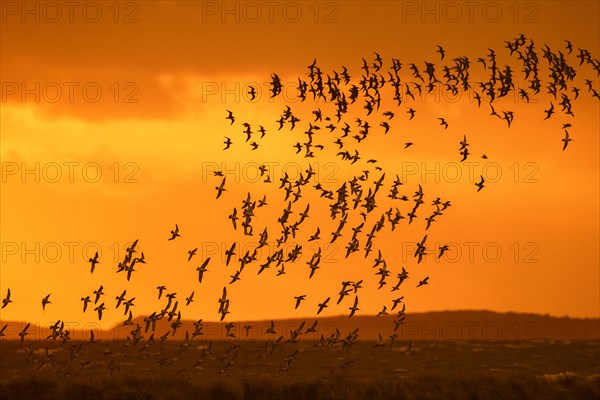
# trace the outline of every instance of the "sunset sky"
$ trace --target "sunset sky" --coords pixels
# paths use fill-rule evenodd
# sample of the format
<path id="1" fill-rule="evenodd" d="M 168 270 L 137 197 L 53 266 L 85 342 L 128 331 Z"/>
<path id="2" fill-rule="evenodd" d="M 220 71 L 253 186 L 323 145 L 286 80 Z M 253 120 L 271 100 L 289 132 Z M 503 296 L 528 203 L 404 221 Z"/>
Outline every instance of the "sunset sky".
<path id="1" fill-rule="evenodd" d="M 48 323 L 59 319 L 84 324 L 98 319 L 92 309 L 83 314 L 81 300 L 103 284 L 107 309 L 101 323 L 106 328 L 124 319 L 123 309 L 115 310 L 115 297 L 127 288 L 127 298 L 135 297 L 134 316 L 151 314 L 165 304 L 157 299 L 158 284 L 177 294 L 184 319 L 218 320 L 218 298 L 226 285 L 232 303 L 227 320 L 314 317 L 319 303 L 332 296 L 330 307 L 320 315 L 347 315 L 354 296 L 335 306 L 342 280 L 364 281 L 360 295 L 360 315 L 375 314 L 399 295 L 405 295 L 406 311 L 484 309 L 599 318 L 600 314 L 599 194 L 600 104 L 586 89 L 585 78 L 599 91 L 599 77 L 590 64 L 579 65 L 576 48 L 587 49 L 596 60 L 600 53 L 600 5 L 597 1 L 480 2 L 474 3 L 421 1 L 261 2 L 145 1 L 131 2 L 82 2 L 72 10 L 60 3 L 2 1 L 1 50 L 1 244 L 0 294 L 3 299 L 10 287 L 13 303 L 0 311 L 0 319 Z M 581 90 L 573 105 L 574 117 L 562 114 L 558 102 L 544 89 L 528 104 L 513 93 L 497 103 L 496 110 L 513 110 L 515 117 L 509 130 L 505 121 L 490 116 L 487 103 L 479 108 L 469 92 L 457 98 L 434 93 L 397 105 L 387 88 L 380 109 L 367 118 L 362 99 L 353 105 L 345 119 L 357 133 L 355 118 L 368 119 L 373 131 L 364 143 L 346 142 L 360 151 L 362 159 L 353 166 L 336 155 L 341 126 L 331 135 L 323 122 L 314 140 L 326 148 L 311 159 L 295 154 L 294 144 L 301 141 L 317 107 L 334 119 L 331 105 L 309 99 L 300 104 L 293 89 L 300 76 L 304 81 L 314 59 L 325 74 L 346 66 L 354 81 L 360 79 L 363 56 L 370 64 L 378 52 L 388 72 L 392 56 L 403 62 L 402 79 L 411 80 L 410 62 L 424 69 L 426 61 L 435 63 L 441 78 L 441 66 L 460 56 L 469 56 L 472 82 L 485 78 L 487 72 L 476 60 L 495 50 L 500 68 L 511 64 L 516 87 L 525 83 L 521 65 L 504 45 L 520 34 L 533 41 L 539 54 L 542 83 L 548 83 L 547 61 L 541 56 L 544 45 L 563 53 L 577 72 L 573 85 Z M 258 262 L 245 267 L 240 281 L 228 285 L 239 263 L 225 264 L 224 252 L 234 241 L 251 250 L 266 226 L 272 244 L 281 232 L 277 219 L 287 205 L 278 182 L 285 172 L 293 179 L 311 163 L 318 175 L 314 179 L 333 191 L 368 168 L 370 184 L 386 172 L 380 205 L 366 221 L 360 251 L 345 258 L 345 247 L 361 217 L 353 212 L 342 237 L 333 245 L 327 244 L 339 221 L 329 219 L 329 204 L 308 185 L 293 208 L 294 222 L 310 202 L 310 215 L 287 250 L 297 243 L 305 247 L 300 261 L 286 265 L 286 275 L 276 277 L 274 266 L 257 276 Z M 364 236 L 385 210 L 397 205 L 405 216 L 412 204 L 385 199 L 396 173 L 403 182 L 399 192 L 411 198 L 421 183 L 425 195 L 423 209 L 410 226 L 405 219 L 391 232 L 388 223 L 375 240 L 374 251 L 364 259 Z M 268 206 L 256 210 L 253 237 L 234 230 L 227 216 L 250 192 L 254 201 L 266 195 Z M 137 238 L 148 264 L 138 266 L 130 281 L 115 272 L 127 246 Z M 380 248 L 391 272 L 387 285 L 379 291 L 373 263 Z M 255 152 L 245 141 L 243 122 L 268 130 Z M 425 221 L 436 196 L 453 204 L 425 232 Z M 277 130 L 279 117 L 287 104 L 301 120 L 295 130 Z M 284 97 L 269 99 L 270 74 L 278 73 L 286 87 Z M 324 252 L 321 267 L 310 281 L 307 263 L 318 244 Z M 427 232 L 429 256 L 419 265 L 413 257 L 415 245 Z M 470 164 L 460 163 L 459 144 L 465 134 L 470 144 Z M 211 173 L 216 168 L 226 173 L 226 191 L 217 201 L 215 188 L 221 181 Z M 411 273 L 399 292 L 389 292 L 403 266 Z M 258 164 L 271 164 L 271 185 L 256 177 Z M 196 269 L 208 255 L 212 258 L 202 284 L 198 284 Z M 395 111 L 387 136 L 380 125 L 385 110 Z M 570 123 L 571 144 L 562 152 L 563 123 Z M 91 275 L 88 259 L 99 249 L 100 263 Z M 438 247 L 449 243 L 448 255 L 437 261 Z M 307 294 L 305 302 L 295 311 L 293 296 Z M 474 185 L 483 173 L 488 181 L 481 192 Z M 557 114 L 542 121 L 552 100 Z M 256 101 L 246 95 L 249 85 L 258 88 Z M 320 225 L 321 241 L 306 242 Z M 41 299 L 51 293 L 51 304 L 42 312 Z M 222 151 L 225 135 L 234 141 L 230 150 Z M 182 237 L 167 241 L 177 223 Z M 187 307 L 182 303 L 193 290 L 196 300 Z M 574 52 L 567 56 L 564 39 L 572 41 Z M 188 263 L 187 251 L 198 247 L 198 254 Z M 230 126 L 225 109 L 233 112 L 237 121 Z M 377 158 L 382 173 L 365 161 Z M 427 275 L 431 285 L 414 288 Z M 438 116 L 449 122 L 447 131 L 439 125 Z M 411 107 L 418 111 L 412 121 L 406 112 Z M 442 63 L 437 45 L 446 50 Z"/>

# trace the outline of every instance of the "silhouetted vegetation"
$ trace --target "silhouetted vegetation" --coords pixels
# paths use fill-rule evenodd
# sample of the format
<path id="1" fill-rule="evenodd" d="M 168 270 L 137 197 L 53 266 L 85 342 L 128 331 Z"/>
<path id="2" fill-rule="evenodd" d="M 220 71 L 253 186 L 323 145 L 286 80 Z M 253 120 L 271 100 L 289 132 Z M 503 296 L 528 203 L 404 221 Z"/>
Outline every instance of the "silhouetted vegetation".
<path id="1" fill-rule="evenodd" d="M 48 341 L 33 341 L 22 348 L 17 340 L 0 342 L 1 357 L 0 372 L 0 399 L 62 400 L 157 399 L 182 400 L 186 399 L 265 400 L 337 400 L 451 399 L 512 400 L 540 399 L 547 400 L 585 400 L 600 399 L 600 343 L 596 341 L 482 342 L 401 342 L 379 348 L 375 342 L 359 342 L 348 348 L 335 344 L 322 347 L 316 342 L 283 343 L 275 347 L 273 342 L 246 342 L 234 341 L 209 343 L 200 341 L 169 341 L 146 347 L 121 341 L 110 341 L 91 344 L 83 342 L 64 343 Z"/>
<path id="2" fill-rule="evenodd" d="M 175 400 L 200 399 L 256 400 L 263 399 L 310 400 L 340 400 L 441 399 L 476 399 L 489 400 L 518 399 L 522 400 L 533 399 L 555 400 L 564 399 L 583 400 L 600 398 L 600 375 L 585 377 L 566 374 L 535 378 L 529 378 L 517 375 L 506 377 L 485 373 L 471 373 L 425 374 L 401 380 L 390 377 L 366 381 L 360 379 L 337 376 L 303 381 L 283 380 L 268 378 L 240 381 L 229 381 L 225 379 L 208 383 L 195 380 L 154 378 L 144 377 L 110 379 L 86 382 L 68 380 L 60 381 L 42 377 L 19 378 L 2 384 L 0 394 L 3 399 L 72 400 L 78 399 L 95 400 L 130 399 L 170 399 Z"/>

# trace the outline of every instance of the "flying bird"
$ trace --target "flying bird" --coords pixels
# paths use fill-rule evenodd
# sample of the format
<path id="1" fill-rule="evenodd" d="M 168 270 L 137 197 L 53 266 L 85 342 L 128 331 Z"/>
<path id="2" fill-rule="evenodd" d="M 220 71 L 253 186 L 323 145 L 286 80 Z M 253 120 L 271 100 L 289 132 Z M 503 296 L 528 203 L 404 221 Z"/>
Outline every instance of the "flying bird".
<path id="1" fill-rule="evenodd" d="M 437 45 L 438 50 L 437 48 L 436 52 L 438 52 L 441 56 L 441 60 L 443 60 L 445 56 L 445 50 L 439 45 Z"/>
<path id="2" fill-rule="evenodd" d="M 226 266 L 228 266 L 233 255 L 235 255 L 234 249 L 235 249 L 236 244 L 235 242 L 231 245 L 230 249 L 226 250 L 225 254 L 226 256 Z"/>
<path id="3" fill-rule="evenodd" d="M 198 249 L 196 248 L 193 249 L 188 251 L 188 263 L 193 257 L 194 256 L 195 256 Z"/>
<path id="4" fill-rule="evenodd" d="M 176 225 L 175 229 L 170 231 L 171 235 L 171 237 L 167 240 L 173 240 L 178 237 L 180 237 L 179 230 L 179 228 L 177 224 Z"/>
<path id="5" fill-rule="evenodd" d="M 24 343 L 24 339 L 27 334 L 28 334 L 27 330 L 29 329 L 30 325 L 30 323 L 27 323 L 23 330 L 20 333 L 19 331 L 20 340 L 20 344 L 22 347 Z"/>
<path id="6" fill-rule="evenodd" d="M 552 102 L 550 104 L 550 108 L 543 111 L 546 113 L 546 117 L 543 119 L 545 120 L 550 118 L 554 112 L 554 106 Z"/>
<path id="7" fill-rule="evenodd" d="M 234 208 L 233 212 L 228 217 L 232 222 L 234 230 L 237 230 L 237 220 L 239 219 L 237 216 L 237 208 Z"/>
<path id="8" fill-rule="evenodd" d="M 250 101 L 254 101 L 256 97 L 256 91 L 255 87 L 251 86 L 250 87 L 247 93 L 251 96 Z"/>
<path id="9" fill-rule="evenodd" d="M 51 294 L 48 294 L 43 298 L 41 302 L 42 306 L 42 308 L 45 312 L 45 308 L 47 304 L 51 304 L 51 301 L 49 299 Z"/>
<path id="10" fill-rule="evenodd" d="M 210 261 L 211 257 L 208 257 L 203 263 L 201 266 L 196 268 L 196 271 L 197 269 L 199 275 L 198 276 L 199 283 L 202 283 L 202 281 L 204 273 L 208 271 L 207 268 L 206 268 Z"/>
<path id="11" fill-rule="evenodd" d="M 88 303 L 92 302 L 90 296 L 84 296 L 86 297 L 82 297 L 81 300 L 84 304 L 83 305 L 83 310 L 84 314 L 86 312 Z"/>
<path id="12" fill-rule="evenodd" d="M 294 298 L 296 301 L 294 310 L 295 309 L 297 309 L 302 301 L 306 298 L 306 295 L 302 295 L 298 296 L 295 296 Z"/>
<path id="13" fill-rule="evenodd" d="M 216 198 L 218 199 L 225 190 L 226 192 L 225 185 L 226 181 L 226 177 L 223 177 L 223 178 L 220 185 L 214 188 L 217 190 L 217 194 Z"/>
<path id="14" fill-rule="evenodd" d="M 97 304 L 101 296 L 104 295 L 103 289 L 103 285 L 101 285 L 97 290 L 93 292 L 95 295 L 95 299 L 94 304 Z"/>
<path id="15" fill-rule="evenodd" d="M 117 300 L 117 305 L 116 303 L 115 309 L 118 309 L 122 302 L 125 301 L 126 290 L 124 290 L 120 296 L 116 296 L 115 300 Z"/>
<path id="16" fill-rule="evenodd" d="M 103 312 L 106 308 L 105 307 L 105 303 L 102 303 L 93 310 L 98 312 L 98 317 L 100 321 L 102 318 Z"/>
<path id="17" fill-rule="evenodd" d="M 427 277 L 425 278 L 418 283 L 417 286 L 418 287 L 429 284 L 428 279 L 429 281 L 429 277 Z"/>
<path id="18" fill-rule="evenodd" d="M 449 250 L 449 246 L 448 245 L 444 245 L 439 247 L 440 253 L 439 251 L 438 259 L 442 257 L 445 252 L 445 251 Z"/>
<path id="19" fill-rule="evenodd" d="M 567 147 L 569 142 L 570 142 L 574 140 L 569 137 L 569 134 L 567 130 L 565 130 L 565 136 L 562 140 L 563 144 L 563 146 L 562 150 L 564 151 Z"/>
<path id="20" fill-rule="evenodd" d="M 482 175 L 480 175 L 481 180 L 478 182 L 474 183 L 474 185 L 478 187 L 477 193 L 478 192 L 484 188 L 484 179 Z"/>
<path id="21" fill-rule="evenodd" d="M 358 296 L 356 296 L 354 302 L 353 306 L 349 308 L 351 311 L 349 317 L 352 317 L 355 313 L 355 312 L 359 310 L 358 305 Z"/>
<path id="22" fill-rule="evenodd" d="M 226 118 L 227 119 L 231 121 L 230 125 L 232 125 L 235 121 L 235 117 L 234 117 L 232 112 L 228 110 L 226 110 L 228 114 Z"/>
<path id="23" fill-rule="evenodd" d="M 227 139 L 222 143 L 224 143 L 226 147 L 222 150 L 226 150 L 230 148 L 232 143 L 231 139 L 228 137 L 224 137 Z"/>
<path id="24" fill-rule="evenodd" d="M 99 255 L 98 252 L 95 252 L 95 254 L 93 258 L 89 258 L 89 261 L 91 265 L 91 271 L 89 272 L 93 273 L 96 265 L 97 264 L 99 263 L 98 259 Z"/>
<path id="25" fill-rule="evenodd" d="M 6 297 L 2 300 L 2 307 L 0 308 L 4 308 L 10 303 L 12 303 L 11 297 L 11 293 L 10 288 L 8 288 Z"/>
<path id="26" fill-rule="evenodd" d="M 327 305 L 330 300 L 330 297 L 329 297 L 323 302 L 318 304 L 318 308 L 317 315 L 321 313 L 323 310 L 323 309 L 328 307 L 328 305 Z"/>
<path id="27" fill-rule="evenodd" d="M 188 305 L 195 300 L 193 300 L 194 295 L 194 291 L 192 291 L 192 293 L 187 297 L 186 298 L 186 306 L 190 306 Z"/>

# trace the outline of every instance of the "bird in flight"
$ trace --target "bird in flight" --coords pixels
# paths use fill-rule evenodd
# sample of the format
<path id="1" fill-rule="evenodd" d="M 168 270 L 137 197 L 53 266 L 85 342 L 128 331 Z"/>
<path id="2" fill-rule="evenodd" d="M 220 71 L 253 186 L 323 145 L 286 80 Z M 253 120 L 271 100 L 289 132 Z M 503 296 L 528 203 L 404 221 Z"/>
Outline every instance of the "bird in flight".
<path id="1" fill-rule="evenodd" d="M 417 286 L 418 287 L 429 284 L 428 279 L 429 281 L 429 277 L 427 277 L 425 278 L 418 283 Z"/>
<path id="2" fill-rule="evenodd" d="M 180 237 L 179 230 L 179 228 L 177 224 L 176 225 L 175 230 L 171 230 L 170 233 L 171 233 L 171 237 L 167 240 L 173 240 L 178 237 Z"/>
<path id="3" fill-rule="evenodd" d="M 216 198 L 218 199 L 225 190 L 226 192 L 225 185 L 226 181 L 226 177 L 223 177 L 223 178 L 220 185 L 214 188 L 217 190 L 217 194 Z"/>
<path id="4" fill-rule="evenodd" d="M 237 208 L 234 208 L 233 212 L 228 217 L 232 222 L 235 231 L 237 228 L 237 220 L 239 219 L 237 216 Z"/>
<path id="5" fill-rule="evenodd" d="M 224 143 L 226 147 L 222 150 L 226 150 L 230 148 L 232 143 L 231 139 L 228 137 L 224 137 L 227 139 L 222 143 Z"/>
<path id="6" fill-rule="evenodd" d="M 10 288 L 8 288 L 6 297 L 2 300 L 2 308 L 4 308 L 10 303 L 12 303 L 11 297 L 11 293 Z"/>
<path id="7" fill-rule="evenodd" d="M 30 325 L 30 323 L 27 323 L 23 330 L 20 333 L 19 331 L 20 341 L 21 346 L 23 346 L 25 337 L 28 334 L 27 330 L 29 329 Z"/>
<path id="8" fill-rule="evenodd" d="M 90 273 L 93 273 L 96 265 L 97 264 L 99 263 L 98 258 L 99 256 L 98 252 L 95 252 L 95 254 L 93 258 L 89 258 L 89 261 L 91 265 L 91 269 Z"/>
<path id="9" fill-rule="evenodd" d="M 383 338 L 381 334 L 378 334 L 378 342 L 372 346 L 372 348 L 383 347 L 385 346 L 385 343 Z"/>
<path id="10" fill-rule="evenodd" d="M 115 309 L 118 309 L 122 302 L 125 301 L 126 290 L 124 290 L 120 296 L 116 296 L 115 299 L 116 301 L 117 299 L 117 305 L 116 303 Z"/>
<path id="11" fill-rule="evenodd" d="M 405 280 L 409 278 L 409 274 L 403 266 L 402 268 L 402 272 L 397 275 L 398 280 L 399 279 L 398 283 L 392 290 L 392 291 L 396 291 L 394 289 L 398 290 L 400 286 Z"/>
<path id="12" fill-rule="evenodd" d="M 51 294 L 48 294 L 43 298 L 41 302 L 43 311 L 45 311 L 45 308 L 47 304 L 51 304 L 51 301 L 49 299 Z"/>
<path id="13" fill-rule="evenodd" d="M 226 250 L 225 254 L 226 256 L 226 266 L 228 266 L 230 262 L 232 256 L 235 255 L 234 248 L 235 250 L 236 243 L 234 242 L 230 248 L 231 249 Z"/>
<path id="14" fill-rule="evenodd" d="M 569 142 L 573 141 L 574 140 L 570 138 L 569 135 L 568 131 L 565 128 L 565 136 L 562 140 L 563 144 L 563 146 L 562 150 L 564 151 L 567 147 Z"/>
<path id="15" fill-rule="evenodd" d="M 546 113 L 546 117 L 543 119 L 545 120 L 550 118 L 554 112 L 554 106 L 552 102 L 550 104 L 550 108 L 543 111 Z"/>
<path id="16" fill-rule="evenodd" d="M 97 304 L 101 296 L 104 295 L 103 289 L 103 285 L 101 285 L 97 290 L 93 292 L 95 295 L 95 299 L 94 304 Z"/>
<path id="17" fill-rule="evenodd" d="M 84 314 L 86 312 L 88 303 L 92 302 L 90 296 L 84 296 L 86 297 L 82 297 L 81 300 L 84 304 L 83 306 L 83 310 Z"/>
<path id="18" fill-rule="evenodd" d="M 441 56 L 441 60 L 443 60 L 445 56 L 445 50 L 439 45 L 437 45 L 438 50 L 435 51 L 438 52 Z"/>
<path id="19" fill-rule="evenodd" d="M 195 300 L 193 300 L 194 295 L 194 291 L 192 291 L 192 293 L 187 297 L 186 298 L 186 306 L 190 306 L 188 305 Z"/>
<path id="20" fill-rule="evenodd" d="M 358 305 L 358 296 L 356 296 L 354 302 L 353 306 L 348 308 L 351 310 L 349 317 L 352 317 L 355 313 L 355 312 L 359 310 Z"/>
<path id="21" fill-rule="evenodd" d="M 398 304 L 402 302 L 404 298 L 404 296 L 402 296 L 393 300 L 393 304 L 391 309 L 392 311 L 396 308 Z M 403 304 L 403 308 L 405 308 L 405 304 Z"/>
<path id="22" fill-rule="evenodd" d="M 444 245 L 439 247 L 439 252 L 438 259 L 442 257 L 445 252 L 445 251 L 449 250 L 449 246 L 448 245 Z"/>
<path id="23" fill-rule="evenodd" d="M 207 273 L 207 268 L 206 268 L 210 261 L 211 257 L 208 257 L 203 263 L 201 266 L 196 268 L 197 272 L 198 270 L 199 277 L 198 275 L 199 283 L 202 283 L 203 275 L 206 271 Z"/>
<path id="24" fill-rule="evenodd" d="M 103 312 L 106 308 L 105 307 L 105 303 L 102 303 L 93 310 L 98 312 L 98 317 L 100 321 L 102 318 Z"/>
<path id="25" fill-rule="evenodd" d="M 251 96 L 251 97 L 250 101 L 254 101 L 256 97 L 256 91 L 255 87 L 251 86 L 250 87 L 247 93 Z"/>
<path id="26" fill-rule="evenodd" d="M 425 254 L 426 249 L 425 244 L 428 235 L 425 235 L 422 240 L 421 242 L 417 243 L 417 248 L 414 254 L 415 257 L 418 257 L 418 263 L 420 263 Z"/>
<path id="27" fill-rule="evenodd" d="M 226 110 L 228 114 L 226 118 L 227 119 L 231 121 L 230 125 L 232 125 L 235 121 L 235 117 L 234 117 L 232 112 L 230 110 Z"/>
<path id="28" fill-rule="evenodd" d="M 272 320 L 271 319 L 270 325 L 265 334 L 276 334 L 274 321 Z"/>
<path id="29" fill-rule="evenodd" d="M 328 307 L 328 305 L 327 305 L 330 300 L 330 297 L 329 297 L 323 302 L 318 304 L 318 308 L 317 315 L 321 313 L 323 310 L 323 309 Z"/>
<path id="30" fill-rule="evenodd" d="M 294 298 L 296 301 L 295 305 L 295 309 L 297 309 L 302 301 L 306 298 L 306 295 L 302 295 L 298 296 L 295 296 Z"/>
<path id="31" fill-rule="evenodd" d="M 480 175 L 481 180 L 478 182 L 474 183 L 474 185 L 478 187 L 477 193 L 478 192 L 484 188 L 484 179 L 482 175 Z"/>
<path id="32" fill-rule="evenodd" d="M 188 262 L 192 259 L 195 254 L 196 256 L 197 248 L 195 248 L 193 249 L 188 251 Z"/>
<path id="33" fill-rule="evenodd" d="M 227 297 L 227 291 L 225 286 L 223 290 L 222 296 L 218 299 L 219 305 L 219 312 L 221 315 L 221 321 L 222 321 L 227 313 L 229 313 L 228 309 L 230 301 Z"/>
<path id="34" fill-rule="evenodd" d="M 566 42 L 566 46 L 565 46 L 568 51 L 567 55 L 568 54 L 571 54 L 572 50 L 573 52 L 573 47 L 571 42 L 568 40 L 563 40 Z"/>

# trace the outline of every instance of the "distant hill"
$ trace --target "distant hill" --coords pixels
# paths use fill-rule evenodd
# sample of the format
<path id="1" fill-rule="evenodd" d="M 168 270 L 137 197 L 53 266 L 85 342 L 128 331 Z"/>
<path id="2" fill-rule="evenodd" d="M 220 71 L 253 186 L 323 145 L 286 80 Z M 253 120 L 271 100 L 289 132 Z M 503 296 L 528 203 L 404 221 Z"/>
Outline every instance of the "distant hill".
<path id="1" fill-rule="evenodd" d="M 516 313 L 503 313 L 487 311 L 440 311 L 438 312 L 414 313 L 408 314 L 404 324 L 397 330 L 397 340 L 426 341 L 482 341 L 557 340 L 600 340 L 600 319 L 592 318 L 585 319 L 564 317 L 560 318 L 547 315 Z M 345 316 L 318 318 L 317 333 L 302 334 L 298 339 L 311 340 L 318 340 L 321 335 L 327 337 L 338 329 L 343 337 L 358 327 L 359 340 L 377 340 L 380 333 L 384 338 L 393 333 L 395 315 L 387 316 L 356 316 L 349 318 Z M 237 339 L 252 340 L 273 340 L 282 335 L 287 339 L 290 335 L 290 331 L 298 328 L 304 319 L 274 320 L 276 335 L 264 333 L 270 326 L 270 320 L 258 321 L 234 321 L 233 332 Z M 196 338 L 202 340 L 224 340 L 226 335 L 225 322 L 204 322 L 204 335 Z M 95 333 L 95 339 L 109 340 L 113 339 L 124 340 L 131 333 L 132 327 L 118 325 L 111 329 Z M 19 339 L 18 333 L 26 323 L 5 321 L 1 324 L 9 323 L 4 333 L 6 339 Z M 45 339 L 50 329 L 31 324 L 27 340 Z M 187 330 L 190 334 L 194 331 L 193 321 L 185 320 L 174 336 L 168 338 L 183 339 Z M 170 330 L 170 323 L 165 319 L 157 322 L 154 336 L 157 338 Z M 70 338 L 79 340 L 89 338 L 89 331 L 74 330 Z M 137 317 L 132 322 L 141 324 L 143 336 L 148 337 L 152 331 L 144 332 L 145 325 L 144 317 Z M 316 320 L 311 318 L 306 320 L 303 332 Z M 251 326 L 247 337 L 244 326 Z"/>

